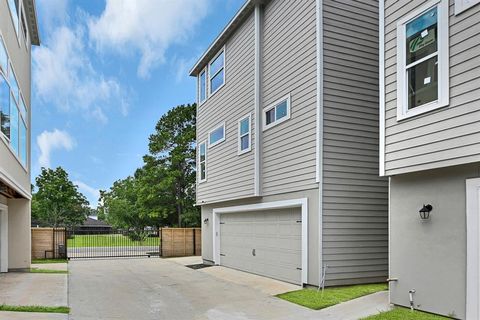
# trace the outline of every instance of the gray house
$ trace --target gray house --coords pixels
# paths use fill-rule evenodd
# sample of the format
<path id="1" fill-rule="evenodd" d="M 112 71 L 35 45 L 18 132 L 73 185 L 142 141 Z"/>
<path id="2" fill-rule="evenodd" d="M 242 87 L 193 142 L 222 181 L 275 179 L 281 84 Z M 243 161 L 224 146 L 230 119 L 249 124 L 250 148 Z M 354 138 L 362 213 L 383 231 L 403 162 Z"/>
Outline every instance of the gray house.
<path id="1" fill-rule="evenodd" d="M 326 285 L 337 285 L 386 281 L 388 271 L 388 180 L 378 176 L 379 139 L 378 116 L 378 1 L 318 0 L 293 1 L 287 0 L 248 0 L 193 67 L 190 74 L 198 78 L 197 137 L 197 202 L 202 212 L 202 252 L 204 261 L 299 284 L 319 285 L 325 274 Z"/>
<path id="2" fill-rule="evenodd" d="M 31 99 L 31 45 L 39 45 L 39 38 L 34 0 L 9 0 L 0 2 L 0 272 L 5 272 L 9 270 L 29 268 L 31 259 L 30 206 L 31 193 L 30 180 L 30 129 L 31 115 L 30 111 Z"/>
<path id="3" fill-rule="evenodd" d="M 398 1 L 388 0 L 380 3 L 380 119 L 380 175 L 390 177 L 390 288 L 391 302 L 409 307 L 411 298 L 415 308 L 458 318 L 472 320 L 480 319 L 479 242 L 480 138 L 480 0 L 434 0 Z"/>

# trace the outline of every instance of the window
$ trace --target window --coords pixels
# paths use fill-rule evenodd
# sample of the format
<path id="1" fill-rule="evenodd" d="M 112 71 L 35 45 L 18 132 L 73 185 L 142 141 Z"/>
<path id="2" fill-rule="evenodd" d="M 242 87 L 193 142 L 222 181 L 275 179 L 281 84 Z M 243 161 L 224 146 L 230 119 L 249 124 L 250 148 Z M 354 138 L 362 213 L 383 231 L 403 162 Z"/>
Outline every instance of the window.
<path id="1" fill-rule="evenodd" d="M 214 94 L 220 87 L 222 87 L 225 82 L 225 49 L 222 50 L 213 60 L 209 65 L 209 91 L 210 95 Z"/>
<path id="2" fill-rule="evenodd" d="M 10 123 L 10 144 L 16 155 L 20 154 L 19 153 L 19 113 L 17 105 L 15 101 L 14 100 L 13 96 L 11 96 L 10 109 L 11 114 Z"/>
<path id="3" fill-rule="evenodd" d="M 15 30 L 18 37 L 19 27 L 19 13 L 18 15 L 19 9 L 19 1 L 17 0 L 8 0 L 8 4 L 12 21 L 14 25 Z"/>
<path id="4" fill-rule="evenodd" d="M 433 110 L 448 105 L 448 67 L 448 0 L 435 0 L 400 21 L 397 27 L 397 101 L 398 108 L 397 115 L 398 120 Z"/>
<path id="5" fill-rule="evenodd" d="M 13 71 L 12 65 L 10 63 L 9 78 L 10 88 L 14 96 L 16 101 L 18 100 L 19 96 L 19 89 L 17 81 L 15 75 Z"/>
<path id="6" fill-rule="evenodd" d="M 207 155 L 206 142 L 202 142 L 199 146 L 199 182 L 203 182 L 206 181 L 207 176 L 206 167 Z"/>
<path id="7" fill-rule="evenodd" d="M 466 10 L 474 6 L 475 5 L 480 3 L 480 0 L 455 0 L 455 15 L 457 15 Z"/>
<path id="8" fill-rule="evenodd" d="M 0 121 L 1 131 L 4 136 L 10 139 L 10 89 L 8 84 L 5 78 L 0 74 Z"/>
<path id="9" fill-rule="evenodd" d="M 27 26 L 25 15 L 25 13 L 22 5 L 22 8 L 21 13 L 22 11 L 21 18 L 21 25 L 22 33 L 24 40 L 26 49 L 28 50 L 29 46 Z"/>
<path id="10" fill-rule="evenodd" d="M 225 141 L 225 123 L 222 124 L 211 131 L 209 133 L 209 147 L 212 147 L 224 141 Z"/>
<path id="11" fill-rule="evenodd" d="M 251 116 L 250 114 L 245 117 L 238 121 L 238 127 L 239 138 L 238 142 L 238 153 L 241 154 L 245 153 L 251 150 Z"/>
<path id="12" fill-rule="evenodd" d="M 269 106 L 264 109 L 263 126 L 263 130 L 268 129 L 280 123 L 289 119 L 290 117 L 290 109 L 291 99 L 290 95 L 286 96 L 273 104 Z"/>
<path id="13" fill-rule="evenodd" d="M 8 57 L 6 49 L 2 38 L 0 38 L 0 69 L 5 73 L 3 74 L 7 74 L 8 64 Z"/>
<path id="14" fill-rule="evenodd" d="M 206 99 L 207 97 L 207 93 L 206 84 L 207 86 L 206 75 L 207 73 L 205 69 L 204 71 L 201 72 L 199 76 L 199 99 L 199 104 L 203 103 Z"/>

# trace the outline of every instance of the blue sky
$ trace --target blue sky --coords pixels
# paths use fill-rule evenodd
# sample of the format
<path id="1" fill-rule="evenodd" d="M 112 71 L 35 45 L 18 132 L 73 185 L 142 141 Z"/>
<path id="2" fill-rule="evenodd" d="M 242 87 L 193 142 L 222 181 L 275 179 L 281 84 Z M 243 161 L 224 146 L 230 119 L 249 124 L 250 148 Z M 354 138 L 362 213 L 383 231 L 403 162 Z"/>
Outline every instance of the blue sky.
<path id="1" fill-rule="evenodd" d="M 107 189 L 116 180 L 132 174 L 142 163 L 142 156 L 147 153 L 148 136 L 153 132 L 155 124 L 162 115 L 175 105 L 195 102 L 195 79 L 188 76 L 189 69 L 241 6 L 245 0 L 118 0 L 96 1 L 38 0 L 37 5 L 42 45 L 33 49 L 32 56 L 32 182 L 43 166 L 54 168 L 60 166 L 66 169 L 72 179 L 95 207 L 99 189 Z"/>

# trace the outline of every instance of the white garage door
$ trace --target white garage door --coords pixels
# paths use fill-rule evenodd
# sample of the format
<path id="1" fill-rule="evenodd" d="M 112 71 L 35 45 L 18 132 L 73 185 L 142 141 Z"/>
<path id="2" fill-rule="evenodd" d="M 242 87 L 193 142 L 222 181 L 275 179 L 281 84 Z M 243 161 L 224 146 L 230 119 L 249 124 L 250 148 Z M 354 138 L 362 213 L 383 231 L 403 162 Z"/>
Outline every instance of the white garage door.
<path id="1" fill-rule="evenodd" d="M 220 264 L 229 267 L 269 277 L 297 284 L 301 283 L 301 268 L 302 264 L 301 246 L 302 242 L 301 238 L 302 228 L 300 208 L 288 208 L 263 211 L 232 213 L 225 213 L 220 215 Z"/>

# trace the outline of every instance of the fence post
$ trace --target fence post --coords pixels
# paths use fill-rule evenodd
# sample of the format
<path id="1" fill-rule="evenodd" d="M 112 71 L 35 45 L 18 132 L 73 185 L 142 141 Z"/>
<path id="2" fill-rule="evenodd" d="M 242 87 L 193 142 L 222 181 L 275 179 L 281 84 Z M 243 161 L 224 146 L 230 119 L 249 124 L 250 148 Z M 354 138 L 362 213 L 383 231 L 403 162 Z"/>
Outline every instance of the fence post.
<path id="1" fill-rule="evenodd" d="M 159 257 L 162 257 L 163 255 L 162 251 L 163 245 L 163 239 L 162 232 L 162 228 L 159 228 L 159 243 L 160 241 L 159 246 L 160 246 L 159 249 Z"/>
<path id="2" fill-rule="evenodd" d="M 196 228 L 192 228 L 193 232 L 193 256 L 196 256 Z"/>

